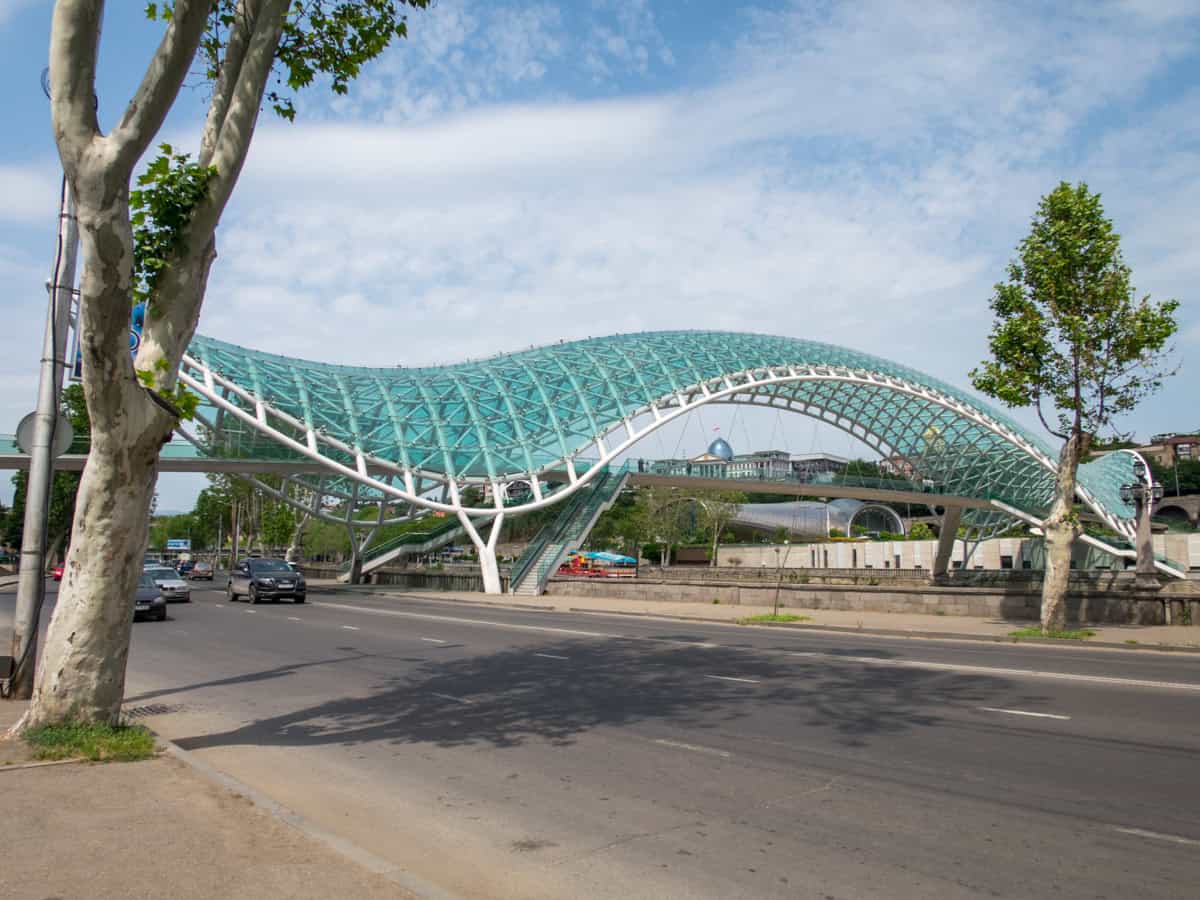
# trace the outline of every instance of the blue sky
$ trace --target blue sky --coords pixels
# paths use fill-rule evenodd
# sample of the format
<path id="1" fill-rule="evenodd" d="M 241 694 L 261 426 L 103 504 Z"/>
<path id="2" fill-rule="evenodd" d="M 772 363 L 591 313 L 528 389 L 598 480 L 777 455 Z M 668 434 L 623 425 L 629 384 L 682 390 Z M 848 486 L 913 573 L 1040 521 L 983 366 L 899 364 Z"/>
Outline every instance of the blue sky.
<path id="1" fill-rule="evenodd" d="M 218 234 L 219 251 L 199 329 L 206 334 L 271 351 L 348 363 L 425 365 L 588 334 L 680 327 L 766 331 L 839 343 L 899 360 L 960 386 L 985 353 L 990 290 L 1026 229 L 1039 197 L 1061 180 L 1084 180 L 1103 194 L 1141 293 L 1181 299 L 1180 372 L 1162 393 L 1120 423 L 1140 435 L 1200 427 L 1194 368 L 1200 355 L 1200 317 L 1193 294 L 1200 272 L 1200 15 L 1194 2 L 980 3 L 486 3 L 440 0 L 434 9 L 409 15 L 410 37 L 365 71 L 346 98 L 315 91 L 302 95 L 294 126 L 264 115 L 237 193 Z M 50 0 L 0 0 L 0 73 L 7 88 L 0 176 L 0 431 L 10 432 L 32 405 L 54 228 L 57 164 L 39 78 L 46 61 Z M 801 420 L 711 412 L 703 420 L 651 439 L 645 455 L 698 452 L 715 425 L 743 443 L 856 454 L 854 445 Z M 98 88 L 102 123 L 113 122 L 139 78 L 158 31 L 132 1 L 108 3 Z M 206 92 L 198 80 L 185 89 L 163 138 L 194 150 Z M 160 482 L 160 508 L 187 508 L 198 481 L 177 476 Z"/>

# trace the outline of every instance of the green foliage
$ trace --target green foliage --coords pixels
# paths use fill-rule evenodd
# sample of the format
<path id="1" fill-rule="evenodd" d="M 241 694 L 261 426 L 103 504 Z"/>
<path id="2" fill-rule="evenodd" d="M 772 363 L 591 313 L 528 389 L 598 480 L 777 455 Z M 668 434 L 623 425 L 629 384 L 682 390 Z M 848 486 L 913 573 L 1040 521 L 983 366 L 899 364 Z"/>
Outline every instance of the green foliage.
<path id="1" fill-rule="evenodd" d="M 909 540 L 927 540 L 934 539 L 936 536 L 932 528 L 927 523 L 919 522 L 912 526 L 907 536 Z"/>
<path id="2" fill-rule="evenodd" d="M 1035 626 L 1015 630 L 1009 633 L 1009 637 L 1018 640 L 1024 638 L 1045 638 L 1063 640 L 1075 640 L 1082 641 L 1094 636 L 1096 632 L 1090 629 L 1058 630 L 1052 629 L 1044 631 L 1041 627 Z"/>
<path id="3" fill-rule="evenodd" d="M 773 614 L 764 614 L 741 618 L 737 620 L 738 624 L 746 625 L 751 624 L 788 623 L 804 622 L 811 621 L 811 617 L 802 615 L 779 613 Z"/>
<path id="4" fill-rule="evenodd" d="M 143 726 L 88 724 L 75 722 L 66 722 L 61 724 L 44 726 L 25 733 L 23 738 L 35 751 L 34 755 L 38 760 L 86 759 L 96 762 L 122 761 L 136 761 L 153 757 L 157 751 L 155 736 Z"/>
<path id="5" fill-rule="evenodd" d="M 1152 460 L 1148 461 L 1153 473 L 1155 481 L 1162 484 L 1167 495 L 1174 495 L 1178 487 L 1178 494 L 1185 495 L 1200 493 L 1200 459 L 1181 459 L 1176 466 L 1168 467 L 1161 466 Z"/>
<path id="6" fill-rule="evenodd" d="M 991 358 L 970 373 L 974 387 L 1012 407 L 1036 406 L 1044 417 L 1043 404 L 1049 404 L 1058 422 L 1058 435 L 1093 435 L 1158 388 L 1169 372 L 1161 368 L 1165 345 L 1176 330 L 1177 300 L 1151 303 L 1148 297 L 1136 299 L 1130 272 L 1120 253 L 1120 238 L 1104 215 L 1099 194 L 1091 193 L 1085 183 L 1073 187 L 1064 181 L 1041 200 L 1030 231 L 1008 269 L 1008 282 L 997 284 L 990 305 L 996 317 L 989 339 Z"/>
<path id="7" fill-rule="evenodd" d="M 279 87 L 268 90 L 266 97 L 277 114 L 292 122 L 296 113 L 293 97 L 285 91 L 284 85 L 293 92 L 309 86 L 318 78 L 326 80 L 332 93 L 347 94 L 349 82 L 357 77 L 363 65 L 380 55 L 394 39 L 406 37 L 405 7 L 425 9 L 430 0 L 298 0 L 292 3 L 285 19 L 280 43 L 275 56 L 274 83 Z M 206 67 L 206 77 L 214 82 L 219 76 L 231 30 L 236 23 L 237 0 L 217 0 L 213 6 L 208 29 L 201 43 L 200 54 Z M 148 3 L 145 12 L 149 19 L 168 19 L 173 5 L 170 0 L 162 3 Z"/>
<path id="8" fill-rule="evenodd" d="M 207 194 L 209 182 L 216 173 L 214 167 L 203 167 L 192 162 L 187 154 L 175 154 L 170 144 L 162 143 L 160 153 L 137 179 L 139 188 L 130 192 L 130 209 L 134 240 L 133 298 L 135 303 L 151 300 L 154 296 L 159 279 L 169 260 L 182 246 L 186 230 L 196 207 Z M 154 315 L 154 308 L 151 304 L 147 309 L 148 315 Z"/>

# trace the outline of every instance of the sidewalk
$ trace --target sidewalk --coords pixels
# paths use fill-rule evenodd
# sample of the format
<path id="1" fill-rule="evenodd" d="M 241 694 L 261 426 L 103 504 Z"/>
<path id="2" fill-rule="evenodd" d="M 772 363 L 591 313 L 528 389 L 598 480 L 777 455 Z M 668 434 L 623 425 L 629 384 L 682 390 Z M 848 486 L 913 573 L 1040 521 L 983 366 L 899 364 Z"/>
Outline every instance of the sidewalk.
<path id="1" fill-rule="evenodd" d="M 247 798 L 211 783 L 178 759 L 166 755 L 138 763 L 68 764 L 22 769 L 0 769 L 0 817 L 5 845 L 0 873 L 0 897 L 10 900 L 133 898 L 186 900 L 218 897 L 239 900 L 348 897 L 376 900 L 414 897 L 392 881 L 368 871 L 252 804 Z M 24 703 L 0 702 L 0 735 L 21 715 Z M 21 749 L 0 738 L 0 764 L 20 758 Z"/>
<path id="2" fill-rule="evenodd" d="M 559 596 L 547 595 L 535 598 L 487 595 L 483 593 L 391 590 L 386 586 L 331 585 L 326 588 L 339 593 L 359 592 L 388 596 L 418 596 L 423 598 L 532 609 L 668 617 L 727 623 L 773 613 L 770 606 L 703 604 L 691 602 L 638 601 L 621 598 Z M 982 640 L 1006 640 L 1012 631 L 1037 625 L 1031 620 L 1005 620 L 992 617 L 943 616 L 925 614 L 809 609 L 788 606 L 780 609 L 781 614 L 804 616 L 809 620 L 788 627 L 848 630 L 877 634 Z M 1200 626 L 1087 625 L 1096 635 L 1085 641 L 1053 641 L 1058 644 L 1200 651 Z"/>

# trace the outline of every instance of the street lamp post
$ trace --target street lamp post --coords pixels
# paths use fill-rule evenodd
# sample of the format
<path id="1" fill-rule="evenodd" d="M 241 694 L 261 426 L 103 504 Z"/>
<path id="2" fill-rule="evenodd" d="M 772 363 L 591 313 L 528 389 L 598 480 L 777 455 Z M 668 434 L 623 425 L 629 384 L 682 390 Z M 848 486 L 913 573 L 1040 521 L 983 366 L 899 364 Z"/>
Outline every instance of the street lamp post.
<path id="1" fill-rule="evenodd" d="M 37 656 L 38 630 L 44 591 L 46 536 L 50 493 L 54 471 L 54 446 L 59 417 L 59 406 L 73 293 L 79 236 L 74 201 L 65 176 L 61 188 L 57 247 L 51 278 L 47 285 L 49 300 L 42 352 L 35 422 L 30 450 L 29 474 L 26 483 L 26 503 L 21 548 L 18 589 L 12 636 L 12 673 L 0 672 L 0 677 L 9 676 L 7 695 L 15 699 L 29 699 L 32 695 Z"/>
<path id="2" fill-rule="evenodd" d="M 1163 485 L 1154 482 L 1143 461 L 1137 458 L 1134 463 L 1134 481 L 1120 486 L 1120 495 L 1123 502 L 1134 507 L 1136 523 L 1136 581 L 1138 588 L 1156 590 L 1159 586 L 1155 565 L 1151 524 L 1151 515 L 1155 503 L 1163 498 Z"/>
<path id="3" fill-rule="evenodd" d="M 782 558 L 780 556 L 780 548 L 777 546 L 773 548 L 776 556 L 777 570 L 777 582 L 773 606 L 773 617 L 778 617 L 779 613 L 779 603 L 782 580 L 782 574 L 783 566 L 786 562 L 787 556 L 790 551 L 790 540 L 785 539 L 784 545 L 787 550 Z"/>

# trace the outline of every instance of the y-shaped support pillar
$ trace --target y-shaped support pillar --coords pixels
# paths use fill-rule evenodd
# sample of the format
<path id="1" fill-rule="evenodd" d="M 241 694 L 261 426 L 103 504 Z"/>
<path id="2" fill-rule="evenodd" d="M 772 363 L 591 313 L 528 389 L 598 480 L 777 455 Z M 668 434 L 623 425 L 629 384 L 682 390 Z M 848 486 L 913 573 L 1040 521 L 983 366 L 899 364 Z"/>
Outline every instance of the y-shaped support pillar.
<path id="1" fill-rule="evenodd" d="M 945 507 L 942 521 L 937 551 L 932 573 L 934 578 L 945 576 L 948 572 L 950 560 L 962 515 L 962 508 L 957 506 Z"/>
<path id="2" fill-rule="evenodd" d="M 488 594 L 501 594 L 502 590 L 496 555 L 496 549 L 504 518 L 504 512 L 498 492 L 494 489 L 493 493 L 496 497 L 497 511 L 491 522 L 491 530 L 485 543 L 479 530 L 469 516 L 459 506 L 457 517 L 476 549 L 479 559 L 484 590 Z M 450 481 L 450 494 L 455 505 L 459 505 L 459 494 L 455 483 Z"/>

